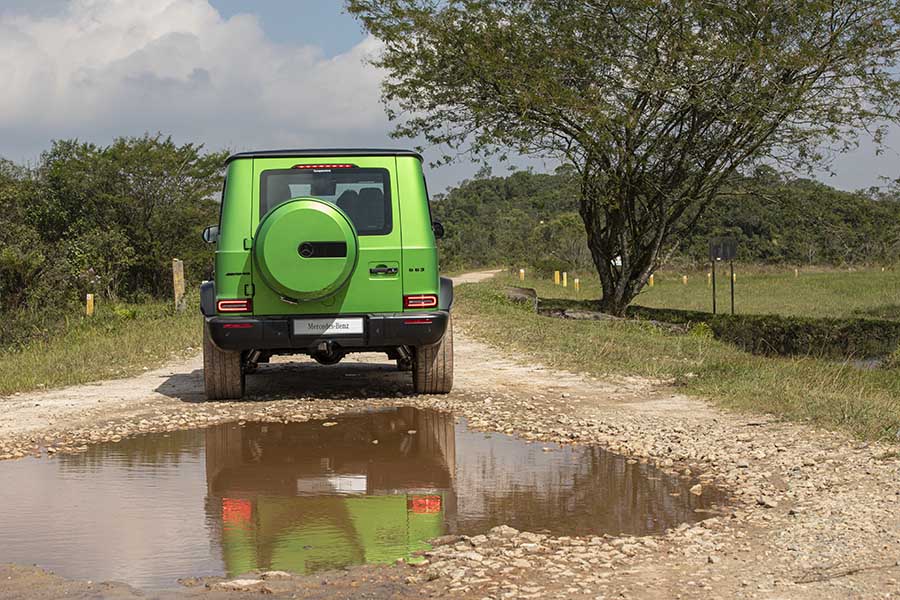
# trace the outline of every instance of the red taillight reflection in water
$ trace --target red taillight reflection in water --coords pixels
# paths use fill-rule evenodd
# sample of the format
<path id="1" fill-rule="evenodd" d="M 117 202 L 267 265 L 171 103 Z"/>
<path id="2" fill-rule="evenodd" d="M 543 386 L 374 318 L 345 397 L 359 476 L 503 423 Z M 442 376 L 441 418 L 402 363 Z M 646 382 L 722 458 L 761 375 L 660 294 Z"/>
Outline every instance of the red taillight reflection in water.
<path id="1" fill-rule="evenodd" d="M 429 495 L 425 496 L 412 496 L 408 501 L 408 510 L 416 514 L 430 514 L 439 513 L 441 510 L 441 497 L 436 495 Z"/>
<path id="2" fill-rule="evenodd" d="M 223 520 L 226 525 L 244 525 L 250 522 L 252 517 L 252 504 L 251 500 L 222 498 L 222 514 Z"/>

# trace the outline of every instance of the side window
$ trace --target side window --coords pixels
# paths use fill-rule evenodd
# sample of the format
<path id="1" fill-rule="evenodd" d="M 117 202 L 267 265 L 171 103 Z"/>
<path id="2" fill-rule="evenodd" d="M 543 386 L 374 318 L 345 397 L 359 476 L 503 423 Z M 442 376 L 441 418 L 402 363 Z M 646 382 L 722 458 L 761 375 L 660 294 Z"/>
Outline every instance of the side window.
<path id="1" fill-rule="evenodd" d="M 429 224 L 433 223 L 434 221 L 431 204 L 430 197 L 428 190 L 427 181 L 423 172 L 423 182 L 425 191 L 426 199 L 426 204 L 428 208 L 429 218 Z"/>
<path id="2" fill-rule="evenodd" d="M 313 197 L 335 205 L 345 212 L 355 227 L 359 235 L 386 235 L 392 231 L 392 216 L 389 175 L 387 169 L 367 168 L 342 168 L 338 169 L 280 169 L 262 171 L 260 183 L 260 219 L 280 204 L 299 197 Z"/>
<path id="3" fill-rule="evenodd" d="M 219 208 L 218 229 L 221 234 L 222 229 L 221 224 L 222 218 L 222 214 L 226 195 L 227 183 L 227 175 L 223 180 L 223 184 L 222 189 Z"/>

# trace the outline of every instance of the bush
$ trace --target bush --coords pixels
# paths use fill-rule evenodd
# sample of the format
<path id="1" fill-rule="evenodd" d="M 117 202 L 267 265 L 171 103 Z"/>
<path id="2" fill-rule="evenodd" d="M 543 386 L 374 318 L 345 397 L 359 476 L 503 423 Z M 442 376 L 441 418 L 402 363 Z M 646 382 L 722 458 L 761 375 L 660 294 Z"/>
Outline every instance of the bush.
<path id="1" fill-rule="evenodd" d="M 860 359 L 882 357 L 893 354 L 900 346 L 900 322 L 883 320 L 853 318 L 846 319 L 805 318 L 770 315 L 718 315 L 702 312 L 632 306 L 627 311 L 628 317 L 683 324 L 694 327 L 701 323 L 707 325 L 717 339 L 731 343 L 746 351 L 768 355 L 794 355 L 830 358 L 855 358 Z"/>

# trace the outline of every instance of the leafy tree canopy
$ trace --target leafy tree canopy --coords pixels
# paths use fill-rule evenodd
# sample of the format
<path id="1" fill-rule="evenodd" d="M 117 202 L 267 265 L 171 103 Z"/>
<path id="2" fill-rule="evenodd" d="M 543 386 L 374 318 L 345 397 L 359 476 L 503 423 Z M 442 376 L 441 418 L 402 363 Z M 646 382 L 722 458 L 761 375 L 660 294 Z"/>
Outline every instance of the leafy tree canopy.
<path id="1" fill-rule="evenodd" d="M 688 269 L 708 265 L 708 242 L 711 237 L 729 235 L 738 239 L 738 261 L 755 264 L 829 266 L 894 265 L 900 262 L 900 191 L 844 192 L 812 180 L 783 175 L 766 166 L 746 177 L 739 177 L 723 188 L 723 195 L 703 216 L 690 236 L 683 238 L 671 262 Z M 564 167 L 554 174 L 516 173 L 508 177 L 483 176 L 466 181 L 434 200 L 433 213 L 447 224 L 447 235 L 441 243 L 441 263 L 458 269 L 494 265 L 526 266 L 549 276 L 553 270 L 584 272 L 592 268 L 582 224 L 577 215 L 573 193 L 578 187 L 578 174 Z M 497 215 L 516 215 L 514 228 Z"/>
<path id="2" fill-rule="evenodd" d="M 895 121 L 900 84 L 894 75 L 900 43 L 900 4 L 895 0 L 682 0 L 671 2 L 624 0 L 347 0 L 347 6 L 385 46 L 375 63 L 388 73 L 383 95 L 399 136 L 422 137 L 429 143 L 449 148 L 445 161 L 470 153 L 487 154 L 509 151 L 558 156 L 576 168 L 579 178 L 579 207 L 592 257 L 603 286 L 602 308 L 620 315 L 652 273 L 689 234 L 723 186 L 754 162 L 768 160 L 802 168 L 825 160 L 822 148 L 842 150 L 853 144 L 861 131 L 874 129 L 878 143 L 883 132 L 877 124 Z"/>
<path id="3" fill-rule="evenodd" d="M 200 145 L 174 143 L 171 139 L 159 135 L 117 139 L 107 148 L 72 140 L 56 141 L 33 169 L 0 160 L 0 310 L 4 317 L 0 323 L 0 346 L 17 343 L 53 325 L 58 316 L 89 291 L 113 299 L 168 295 L 171 289 L 171 258 L 184 259 L 188 276 L 199 281 L 211 267 L 211 254 L 199 235 L 203 227 L 216 221 L 218 210 L 217 197 L 221 187 L 224 153 L 205 153 Z"/>

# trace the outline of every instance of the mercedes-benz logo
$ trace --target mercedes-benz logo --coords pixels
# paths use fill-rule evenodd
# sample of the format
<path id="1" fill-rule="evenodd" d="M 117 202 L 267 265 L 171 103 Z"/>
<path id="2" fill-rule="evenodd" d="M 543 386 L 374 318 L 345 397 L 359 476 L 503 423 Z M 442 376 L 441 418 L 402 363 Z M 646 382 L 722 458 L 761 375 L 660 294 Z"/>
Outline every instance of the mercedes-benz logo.
<path id="1" fill-rule="evenodd" d="M 299 245 L 298 251 L 301 257 L 306 258 L 311 258 L 314 254 L 314 248 L 312 243 L 308 242 L 304 242 Z"/>

